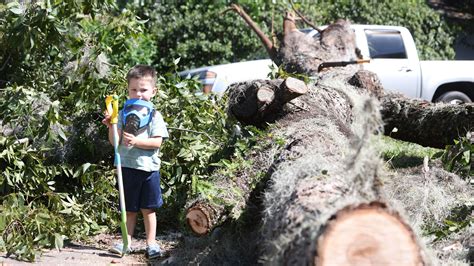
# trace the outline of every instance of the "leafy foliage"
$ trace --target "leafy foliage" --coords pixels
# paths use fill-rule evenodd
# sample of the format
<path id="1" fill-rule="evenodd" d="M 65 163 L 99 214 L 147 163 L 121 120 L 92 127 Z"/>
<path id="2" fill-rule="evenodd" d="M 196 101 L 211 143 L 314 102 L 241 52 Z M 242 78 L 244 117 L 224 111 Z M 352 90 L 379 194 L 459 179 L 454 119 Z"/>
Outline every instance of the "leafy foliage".
<path id="1" fill-rule="evenodd" d="M 467 202 L 457 207 L 452 210 L 450 215 L 444 220 L 442 224 L 426 230 L 428 234 L 436 236 L 435 241 L 443 239 L 452 234 L 460 231 L 467 227 L 474 225 L 474 217 L 471 215 L 474 210 L 474 202 Z"/>
<path id="2" fill-rule="evenodd" d="M 213 95 L 200 95 L 195 93 L 201 89 L 200 83 L 195 80 L 181 80 L 174 74 L 168 74 L 159 78 L 161 86 L 166 89 L 160 90 L 159 99 L 156 105 L 158 109 L 162 113 L 170 131 L 170 137 L 163 146 L 162 152 L 162 168 L 164 187 L 163 192 L 166 197 L 170 196 L 167 200 L 168 204 L 184 205 L 189 190 L 199 181 L 205 180 L 209 174 L 209 163 L 220 158 L 215 158 L 215 154 L 220 151 L 224 143 L 228 142 L 232 121 L 228 120 L 223 103 Z"/>
<path id="3" fill-rule="evenodd" d="M 117 228 L 117 196 L 112 159 L 112 148 L 106 139 L 106 128 L 100 123 L 104 96 L 111 93 L 119 94 L 123 103 L 126 91 L 125 74 L 129 67 L 138 63 L 150 63 L 158 50 L 151 33 L 146 31 L 144 21 L 128 10 L 119 11 L 111 2 L 99 9 L 94 1 L 56 1 L 22 6 L 14 3 L 0 6 L 0 55 L 1 75 L 4 79 L 0 95 L 0 170 L 5 174 L 0 177 L 0 197 L 2 216 L 0 220 L 0 249 L 22 260 L 33 261 L 43 247 L 61 247 L 64 240 L 80 239 L 96 233 Z M 167 208 L 180 208 L 194 184 L 203 184 L 210 170 L 209 162 L 218 162 L 221 157 L 216 155 L 223 144 L 228 142 L 229 132 L 233 122 L 227 119 L 223 103 L 213 96 L 195 95 L 201 85 L 195 80 L 181 81 L 173 72 L 177 67 L 177 60 L 168 64 L 172 72 L 159 77 L 160 94 L 155 103 L 169 125 L 171 137 L 163 147 L 163 191 Z"/>
<path id="4" fill-rule="evenodd" d="M 446 169 L 451 172 L 457 173 L 468 178 L 472 178 L 474 175 L 474 139 L 469 132 L 467 136 L 463 137 L 458 140 L 454 140 L 455 145 L 447 145 L 447 146 L 441 158 Z"/>
<path id="5" fill-rule="evenodd" d="M 141 17 L 150 20 L 147 25 L 155 39 L 156 46 L 160 48 L 154 60 L 154 65 L 163 70 L 168 70 L 169 62 L 180 56 L 182 67 L 189 68 L 238 61 L 245 59 L 254 59 L 266 56 L 263 48 L 258 40 L 242 20 L 236 18 L 236 15 L 231 12 L 223 13 L 227 7 L 228 1 L 192 1 L 162 2 L 154 2 L 143 6 L 137 6 L 129 5 L 129 8 L 135 9 L 140 13 Z M 247 3 L 256 1 L 243 1 Z"/>
<path id="6" fill-rule="evenodd" d="M 52 247 L 61 248 L 65 239 L 83 239 L 88 235 L 104 231 L 104 224 L 109 223 L 113 226 L 116 208 L 109 208 L 115 200 L 115 196 L 110 197 L 108 193 L 113 190 L 113 174 L 107 167 L 87 163 L 76 167 L 60 165 L 46 165 L 43 152 L 32 147 L 28 142 L 16 141 L 6 137 L 0 136 L 0 146 L 3 151 L 0 155 L 0 168 L 4 174 L 0 180 L 1 187 L 0 191 L 2 216 L 0 220 L 0 229 L 2 233 L 0 243 L 0 250 L 6 251 L 8 255 L 13 254 L 19 259 L 34 260 L 39 253 L 35 247 Z M 95 204 L 86 204 L 93 201 Z M 104 178 L 107 173 L 108 177 Z"/>

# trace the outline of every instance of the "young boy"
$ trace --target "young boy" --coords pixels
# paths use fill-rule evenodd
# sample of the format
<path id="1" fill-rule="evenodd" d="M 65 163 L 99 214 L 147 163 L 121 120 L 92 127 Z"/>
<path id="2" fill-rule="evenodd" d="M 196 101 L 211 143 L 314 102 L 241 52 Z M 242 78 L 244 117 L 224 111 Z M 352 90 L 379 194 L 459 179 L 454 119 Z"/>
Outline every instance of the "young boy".
<path id="1" fill-rule="evenodd" d="M 119 151 L 121 158 L 123 182 L 127 214 L 128 241 L 130 244 L 135 227 L 137 215 L 140 210 L 144 218 L 145 232 L 146 230 L 147 255 L 151 259 L 161 256 L 162 252 L 160 247 L 156 241 L 156 228 L 157 224 L 155 210 L 163 204 L 161 195 L 160 182 L 160 160 L 158 155 L 163 139 L 168 138 L 167 128 L 160 113 L 154 109 L 150 101 L 156 94 L 156 72 L 151 66 L 143 65 L 138 65 L 129 70 L 127 75 L 129 100 L 125 103 L 124 109 L 120 111 L 117 127 L 120 138 L 119 145 Z M 109 141 L 113 144 L 113 131 L 110 122 L 110 115 L 106 113 L 105 118 L 102 122 L 109 127 Z M 121 242 L 111 247 L 110 252 L 121 254 L 123 245 Z M 142 126 L 141 130 L 132 130 Z"/>

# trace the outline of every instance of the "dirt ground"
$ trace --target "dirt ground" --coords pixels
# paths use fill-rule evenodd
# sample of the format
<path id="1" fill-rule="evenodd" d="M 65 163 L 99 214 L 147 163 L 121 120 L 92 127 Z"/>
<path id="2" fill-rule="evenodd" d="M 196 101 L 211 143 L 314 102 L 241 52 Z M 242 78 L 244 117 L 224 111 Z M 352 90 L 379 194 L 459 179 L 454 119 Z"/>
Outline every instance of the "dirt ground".
<path id="1" fill-rule="evenodd" d="M 134 239 L 132 246 L 132 254 L 122 257 L 107 251 L 113 243 L 120 241 L 121 236 L 104 234 L 98 235 L 92 238 L 91 241 L 79 243 L 71 243 L 59 251 L 55 249 L 51 250 L 45 250 L 39 260 L 33 263 L 17 261 L 13 258 L 7 258 L 4 253 L 0 253 L 0 266 L 19 265 L 54 265 L 58 266 L 91 265 L 145 265 L 172 264 L 174 251 L 178 248 L 182 237 L 181 233 L 171 232 L 158 235 L 157 240 L 165 252 L 165 256 L 154 260 L 150 261 L 145 257 L 145 250 L 146 246 L 144 238 Z"/>

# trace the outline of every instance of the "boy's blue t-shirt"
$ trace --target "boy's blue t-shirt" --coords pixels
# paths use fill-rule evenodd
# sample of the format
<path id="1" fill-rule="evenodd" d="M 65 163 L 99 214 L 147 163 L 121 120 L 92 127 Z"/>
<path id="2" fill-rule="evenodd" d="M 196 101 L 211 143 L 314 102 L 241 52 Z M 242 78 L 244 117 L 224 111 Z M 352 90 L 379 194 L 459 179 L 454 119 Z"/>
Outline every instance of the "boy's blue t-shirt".
<path id="1" fill-rule="evenodd" d="M 161 161 L 159 157 L 159 149 L 143 149 L 135 147 L 129 147 L 119 144 L 119 151 L 121 162 L 121 166 L 145 171 L 150 172 L 155 171 L 159 171 L 160 167 Z M 152 119 L 147 129 L 136 137 L 144 139 L 152 137 L 161 136 L 163 140 L 169 137 L 166 125 L 161 114 L 156 110 Z M 117 125 L 118 129 L 122 130 L 123 126 L 122 121 L 122 111 L 120 111 Z"/>

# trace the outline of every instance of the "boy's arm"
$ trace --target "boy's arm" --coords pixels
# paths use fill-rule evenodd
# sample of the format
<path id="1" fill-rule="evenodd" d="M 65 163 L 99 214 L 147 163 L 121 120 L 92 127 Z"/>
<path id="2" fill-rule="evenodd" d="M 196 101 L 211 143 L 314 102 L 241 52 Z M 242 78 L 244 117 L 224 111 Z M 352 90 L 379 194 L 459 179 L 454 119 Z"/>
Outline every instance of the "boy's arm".
<path id="1" fill-rule="evenodd" d="M 143 149 L 155 149 L 160 148 L 163 140 L 164 139 L 160 136 L 155 136 L 145 139 L 138 138 L 136 137 L 132 134 L 125 132 L 123 132 L 123 142 L 127 145 L 132 146 Z M 109 132 L 109 138 L 110 136 L 110 130 Z"/>
<path id="2" fill-rule="evenodd" d="M 137 147 L 143 149 L 156 149 L 160 148 L 164 139 L 168 138 L 168 134 L 165 123 L 160 113 L 157 110 L 154 114 L 152 122 L 151 131 L 150 133 L 151 137 L 143 139 L 144 138 L 137 138 L 133 135 L 123 131 L 123 144 Z"/>

